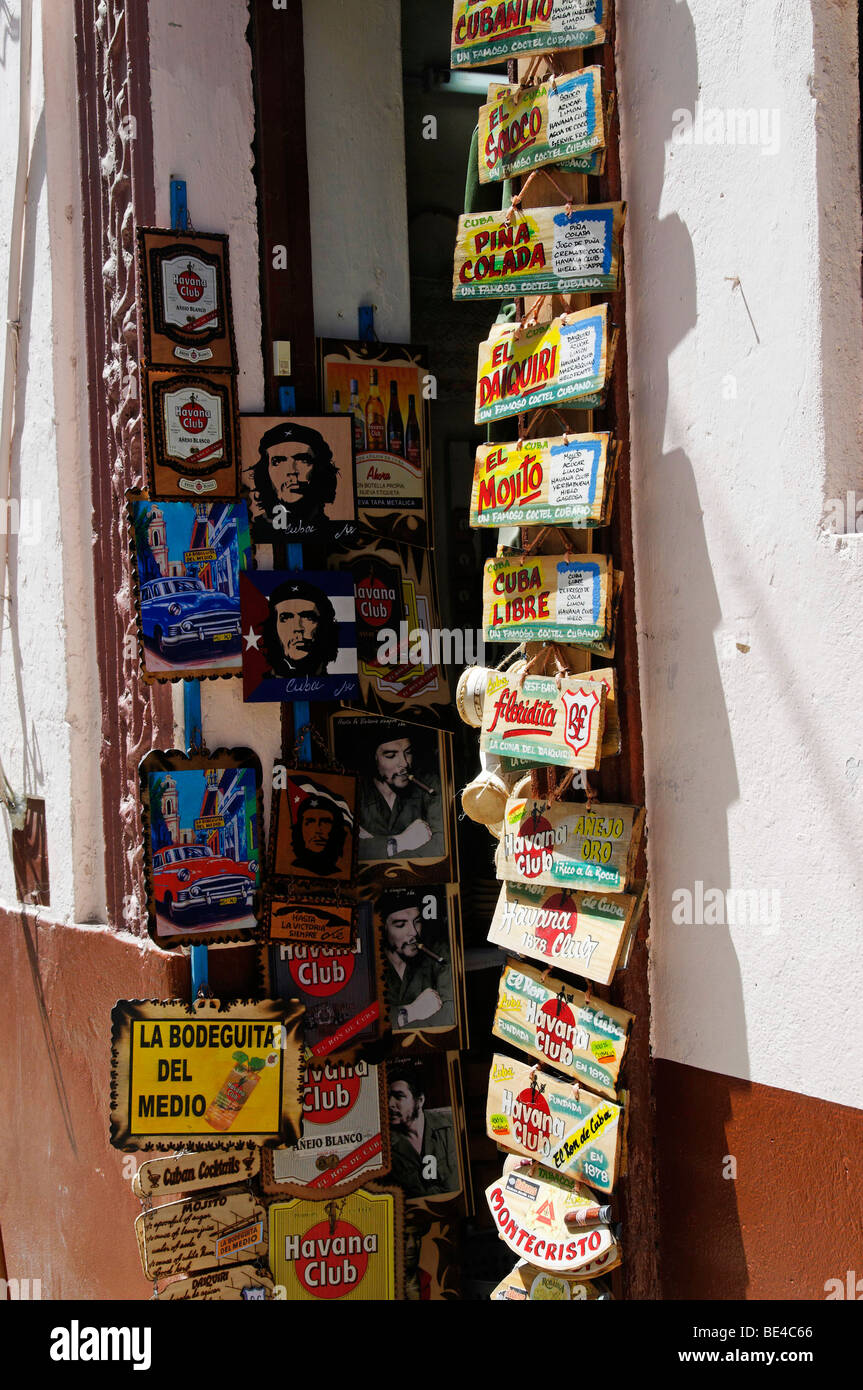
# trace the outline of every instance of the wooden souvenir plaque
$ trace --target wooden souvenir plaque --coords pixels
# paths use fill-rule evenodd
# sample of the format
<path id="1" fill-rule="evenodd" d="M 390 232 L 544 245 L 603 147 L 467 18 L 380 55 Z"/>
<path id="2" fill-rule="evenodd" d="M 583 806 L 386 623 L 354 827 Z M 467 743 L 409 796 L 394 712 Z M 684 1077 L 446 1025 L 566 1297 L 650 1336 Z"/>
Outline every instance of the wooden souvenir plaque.
<path id="1" fill-rule="evenodd" d="M 491 1301 L 612 1301 L 611 1286 L 600 1279 L 593 1280 L 581 1278 L 582 1270 L 577 1275 L 553 1274 L 539 1269 L 525 1260 L 520 1260 L 509 1274 L 495 1287 L 490 1296 Z"/>
<path id="2" fill-rule="evenodd" d="M 136 1217 L 135 1228 L 145 1276 L 152 1280 L 209 1268 L 219 1264 L 229 1265 L 244 1264 L 268 1253 L 267 1222 L 265 1208 L 250 1191 L 242 1188 L 225 1188 L 210 1193 L 150 1208 Z"/>
<path id="3" fill-rule="evenodd" d="M 611 107 L 603 92 L 602 69 L 597 65 L 527 88 L 494 84 L 489 87 L 488 102 L 479 109 L 479 179 L 482 184 L 509 179 L 546 165 L 557 164 L 561 169 L 600 175 L 604 168 L 607 131 Z"/>
<path id="4" fill-rule="evenodd" d="M 475 406 L 475 424 L 485 424 L 542 407 L 567 403 L 569 409 L 584 411 L 602 407 L 613 367 L 618 331 L 608 323 L 608 305 L 604 303 L 596 307 L 573 311 L 547 322 L 520 324 L 505 323 L 493 325 L 488 338 L 479 344 Z"/>
<path id="5" fill-rule="evenodd" d="M 487 642 L 558 642 L 590 648 L 596 644 L 608 642 L 611 635 L 612 599 L 612 562 L 606 555 L 556 556 L 514 554 L 485 562 L 483 587 L 483 635 Z"/>
<path id="6" fill-rule="evenodd" d="M 522 962 L 508 960 L 501 975 L 497 1005 L 492 1028 L 494 1036 L 564 1073 L 606 1098 L 616 1099 L 616 1084 L 625 1053 L 634 1016 L 618 1007 L 599 1000 L 588 1000 L 585 993 Z"/>
<path id="7" fill-rule="evenodd" d="M 598 769 L 601 757 L 607 692 L 604 682 L 592 682 L 589 672 L 562 680 L 560 684 L 551 678 L 530 676 L 520 681 L 517 677 L 494 671 L 489 677 L 486 693 L 480 746 L 483 751 L 530 764 L 540 763 L 589 770 Z"/>
<path id="8" fill-rule="evenodd" d="M 489 4 L 489 0 L 454 0 L 451 47 L 451 66 L 453 70 L 501 64 L 509 60 L 587 48 L 603 43 L 606 37 L 610 0 L 535 0 L 518 0 L 514 3 Z"/>
<path id="9" fill-rule="evenodd" d="M 232 370 L 236 365 L 231 305 L 227 236 L 218 234 L 192 235 L 176 230 L 138 227 L 137 237 L 143 337 L 142 359 L 149 366 L 201 365 L 211 369 Z"/>
<path id="10" fill-rule="evenodd" d="M 242 636 L 243 701 L 248 702 L 336 701 L 355 697 L 358 692 L 355 597 L 352 576 L 328 571 L 288 571 L 258 570 L 240 575 Z"/>
<path id="11" fill-rule="evenodd" d="M 350 543 L 357 535 L 357 514 L 353 427 L 348 414 L 317 416 L 272 416 L 243 413 L 240 417 L 241 478 L 249 497 L 252 537 L 257 546 L 313 541 Z"/>
<path id="12" fill-rule="evenodd" d="M 640 807 L 595 803 L 589 809 L 586 804 L 557 801 L 550 805 L 537 800 L 514 797 L 507 802 L 504 818 L 504 830 L 495 857 L 497 875 L 501 880 L 537 886 L 565 886 L 584 889 L 602 889 L 611 893 L 624 892 L 629 886 L 644 827 L 645 811 Z"/>
<path id="13" fill-rule="evenodd" d="M 249 1181 L 260 1172 L 261 1149 L 257 1147 L 244 1148 L 212 1145 L 206 1153 L 195 1152 L 148 1160 L 141 1164 L 132 1181 L 133 1192 L 142 1199 L 187 1193 Z"/>
<path id="14" fill-rule="evenodd" d="M 304 898 L 301 892 L 284 895 L 274 891 L 267 896 L 265 909 L 269 942 L 293 942 L 324 946 L 350 946 L 356 936 L 357 920 L 357 905 L 352 902 L 339 902 Z"/>
<path id="15" fill-rule="evenodd" d="M 358 1061 L 351 1063 L 333 1060 L 306 1067 L 303 1090 L 303 1135 L 293 1147 L 266 1148 L 263 1153 L 263 1185 L 266 1192 L 284 1197 L 303 1197 L 313 1201 L 330 1201 L 386 1174 L 390 1164 L 389 1128 L 386 1116 L 387 1097 L 385 1068 Z"/>
<path id="16" fill-rule="evenodd" d="M 419 885 L 411 888 L 386 888 L 375 901 L 375 919 L 383 956 L 384 984 L 393 1043 L 399 1052 L 446 1051 L 465 1047 L 467 1028 L 460 905 L 457 885 Z"/>
<path id="17" fill-rule="evenodd" d="M 257 1143 L 274 1140 L 291 1143 L 298 1137 L 301 1117 L 300 1060 L 302 1008 L 297 1002 L 268 999 L 221 1004 L 216 1000 L 202 1000 L 191 1006 L 178 1001 L 119 1001 L 112 1011 L 112 1053 L 110 1142 L 114 1147 L 131 1152 L 146 1148 L 199 1150 L 213 1148 L 221 1150 L 224 1142 Z"/>
<path id="18" fill-rule="evenodd" d="M 538 887 L 504 882 L 488 935 L 489 942 L 506 950 L 539 962 L 544 966 L 606 985 L 610 984 L 636 928 L 646 896 L 646 884 L 636 885 L 633 893 L 608 893 Z"/>
<path id="19" fill-rule="evenodd" d="M 589 1185 L 604 1194 L 610 1194 L 615 1184 L 623 1130 L 623 1108 L 611 1100 L 601 1099 L 577 1085 L 573 1086 L 548 1072 L 500 1054 L 493 1055 L 486 1109 L 486 1134 L 504 1150 L 541 1161 L 545 1167 Z"/>
<path id="20" fill-rule="evenodd" d="M 470 527 L 553 526 L 588 528 L 609 525 L 619 449 L 618 443 L 607 433 L 545 438 L 480 446 L 477 452 L 471 500 Z"/>
<path id="21" fill-rule="evenodd" d="M 616 292 L 620 286 L 621 246 L 626 210 L 625 203 L 604 203 L 568 210 L 564 207 L 530 208 L 460 216 L 456 243 L 453 291 L 454 299 L 500 299 L 516 296 Z"/>
<path id="22" fill-rule="evenodd" d="M 259 1264 L 240 1264 L 222 1268 L 209 1269 L 169 1283 L 158 1294 L 159 1301 L 228 1301 L 271 1300 L 274 1296 L 274 1284 L 267 1267 Z"/>
<path id="23" fill-rule="evenodd" d="M 356 862 L 356 777 L 343 773 L 310 767 L 289 768 L 277 764 L 273 771 L 273 788 L 269 852 L 269 870 L 272 879 L 281 883 L 291 880 L 324 893 L 350 883 L 354 877 Z"/>
<path id="24" fill-rule="evenodd" d="M 302 1198 L 274 1202 L 269 1206 L 270 1266 L 275 1283 L 286 1290 L 286 1301 L 387 1301 L 401 1299 L 403 1284 L 402 1255 L 402 1195 L 394 1189 L 376 1187 L 361 1190 L 323 1204 Z"/>
<path id="25" fill-rule="evenodd" d="M 616 1243 L 609 1227 L 603 1224 L 584 1231 L 565 1222 L 566 1214 L 595 1201 L 595 1195 L 580 1184 L 554 1177 L 544 1169 L 542 1179 L 528 1169 L 507 1171 L 486 1189 L 485 1196 L 499 1237 L 514 1253 L 531 1261 L 538 1269 L 556 1274 L 573 1274 L 616 1249 Z"/>
<path id="26" fill-rule="evenodd" d="M 144 417 L 148 488 L 151 499 L 227 498 L 236 499 L 239 492 L 239 458 L 237 440 L 236 377 L 226 372 L 180 372 L 152 368 L 144 370 Z"/>

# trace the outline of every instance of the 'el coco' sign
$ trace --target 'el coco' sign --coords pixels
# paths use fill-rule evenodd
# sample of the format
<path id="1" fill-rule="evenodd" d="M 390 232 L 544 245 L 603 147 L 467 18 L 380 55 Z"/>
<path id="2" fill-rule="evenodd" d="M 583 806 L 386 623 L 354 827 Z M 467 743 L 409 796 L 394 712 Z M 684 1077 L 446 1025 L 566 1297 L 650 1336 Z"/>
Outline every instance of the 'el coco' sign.
<path id="1" fill-rule="evenodd" d="M 451 49 L 451 68 L 480 67 L 499 63 L 513 57 L 585 48 L 605 42 L 607 0 L 510 0 L 506 3 L 486 0 L 455 0 Z"/>
<path id="2" fill-rule="evenodd" d="M 588 645 L 605 642 L 610 634 L 612 574 L 610 559 L 602 554 L 567 559 L 561 556 L 530 556 L 515 555 L 487 561 L 484 570 L 483 595 L 483 624 L 485 641 L 490 642 L 554 641 L 566 644 Z"/>
<path id="3" fill-rule="evenodd" d="M 559 689 L 555 680 L 544 677 L 527 677 L 521 683 L 503 673 L 495 673 L 489 677 L 485 701 L 480 744 L 483 751 L 514 759 L 595 771 L 600 762 L 607 688 L 603 682 L 591 682 L 588 674 L 568 678 Z"/>
<path id="4" fill-rule="evenodd" d="M 545 165 L 556 164 L 592 173 L 597 154 L 605 149 L 606 125 L 602 86 L 602 68 L 594 66 L 568 77 L 527 88 L 494 85 L 489 88 L 489 101 L 479 110 L 479 177 L 481 184 L 504 180 Z"/>
<path id="5" fill-rule="evenodd" d="M 620 251 L 626 204 L 608 203 L 572 208 L 535 208 L 460 217 L 456 244 L 453 299 L 484 298 L 504 298 L 514 295 L 618 291 L 620 283 Z"/>
<path id="6" fill-rule="evenodd" d="M 470 527 L 553 525 L 589 528 L 607 525 L 610 519 L 619 445 L 608 432 L 546 438 L 481 446 L 477 451 L 470 512 Z"/>
<path id="7" fill-rule="evenodd" d="M 616 1099 L 616 1083 L 625 1052 L 634 1015 L 600 1000 L 588 1001 L 585 994 L 521 962 L 509 959 L 501 975 L 498 1000 L 492 1028 L 494 1036 L 573 1077 L 600 1094 Z"/>
<path id="8" fill-rule="evenodd" d="M 608 328 L 608 305 L 603 305 L 565 314 L 549 322 L 526 326 L 507 324 L 493 326 L 489 338 L 479 344 L 475 414 L 475 422 L 480 425 L 545 406 L 571 401 L 572 409 L 587 410 L 602 406 L 612 369 L 617 332 Z"/>
<path id="9" fill-rule="evenodd" d="M 508 1151 L 542 1161 L 553 1170 L 580 1179 L 604 1193 L 610 1193 L 614 1186 L 622 1127 L 623 1108 L 610 1100 L 601 1099 L 548 1073 L 507 1056 L 494 1054 L 487 1097 L 486 1126 L 487 1135 Z"/>
<path id="10" fill-rule="evenodd" d="M 595 803 L 589 810 L 585 803 L 565 803 L 558 801 L 549 806 L 533 800 L 510 798 L 504 814 L 504 830 L 496 854 L 497 875 L 502 880 L 547 886 L 568 885 L 584 889 L 597 888 L 613 893 L 626 891 L 642 835 L 645 813 L 641 807 Z"/>
<path id="11" fill-rule="evenodd" d="M 239 1001 L 220 1007 L 218 1001 L 203 1000 L 190 1007 L 179 1001 L 119 1001 L 112 1011 L 111 1145 L 130 1152 L 146 1147 L 199 1149 L 226 1138 L 242 1143 L 276 1139 L 295 1144 L 300 1132 L 300 1024 L 304 1008 L 294 1001 L 284 1005 L 280 1000 Z"/>
<path id="12" fill-rule="evenodd" d="M 577 975 L 604 985 L 610 984 L 639 917 L 644 899 L 644 885 L 634 894 L 591 892 L 503 883 L 488 936 L 491 943 L 559 970 Z"/>

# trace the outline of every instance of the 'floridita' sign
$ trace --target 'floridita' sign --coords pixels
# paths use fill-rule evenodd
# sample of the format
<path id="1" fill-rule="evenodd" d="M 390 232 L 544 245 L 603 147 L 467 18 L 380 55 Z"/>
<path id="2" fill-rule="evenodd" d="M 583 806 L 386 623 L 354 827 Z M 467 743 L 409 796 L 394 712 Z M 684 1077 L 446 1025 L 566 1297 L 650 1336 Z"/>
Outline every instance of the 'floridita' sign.
<path id="1" fill-rule="evenodd" d="M 585 173 L 602 173 L 609 111 L 605 107 L 602 86 L 602 68 L 595 66 L 559 80 L 553 79 L 529 88 L 493 85 L 489 87 L 488 102 L 479 111 L 479 178 L 481 183 L 504 180 L 548 164 Z"/>
<path id="2" fill-rule="evenodd" d="M 452 69 L 486 66 L 503 62 L 510 58 L 585 48 L 604 42 L 608 0 L 509 0 L 506 4 L 485 0 L 454 0 L 451 63 Z"/>
<path id="3" fill-rule="evenodd" d="M 543 677 L 527 677 L 520 683 L 515 676 L 494 672 L 489 678 L 484 705 L 481 745 L 483 751 L 514 759 L 592 770 L 599 767 L 607 692 L 604 682 L 591 682 L 589 675 L 568 677 L 558 688 L 557 681 Z"/>
<path id="4" fill-rule="evenodd" d="M 612 368 L 618 330 L 608 327 L 608 306 L 604 304 L 566 314 L 547 322 L 527 326 L 504 324 L 493 326 L 489 338 L 479 344 L 475 420 L 479 425 L 542 407 L 570 401 L 572 409 L 587 410 L 602 407 Z"/>
<path id="5" fill-rule="evenodd" d="M 608 525 L 610 518 L 619 446 L 607 432 L 482 445 L 477 451 L 471 500 L 470 526 L 487 527 L 550 525 L 585 528 Z"/>
<path id="6" fill-rule="evenodd" d="M 567 210 L 563 207 L 516 209 L 485 214 L 467 214 L 460 217 L 456 244 L 453 298 L 504 298 L 515 295 L 569 294 L 583 292 L 613 292 L 620 288 L 620 251 L 626 204 L 604 203 Z"/>
<path id="7" fill-rule="evenodd" d="M 504 817 L 504 830 L 496 855 L 497 876 L 503 880 L 539 885 L 602 888 L 611 893 L 622 892 L 628 887 L 642 834 L 645 814 L 643 808 L 614 804 L 554 803 L 549 805 L 530 799 L 514 797 L 507 804 Z"/>

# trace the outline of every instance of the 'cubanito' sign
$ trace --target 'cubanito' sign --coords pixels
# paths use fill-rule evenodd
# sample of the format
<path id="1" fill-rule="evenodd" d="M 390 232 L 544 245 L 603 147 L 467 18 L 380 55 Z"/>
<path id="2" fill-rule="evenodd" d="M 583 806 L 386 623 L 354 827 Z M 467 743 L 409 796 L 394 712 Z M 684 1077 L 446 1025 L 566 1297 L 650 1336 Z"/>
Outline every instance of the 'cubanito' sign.
<path id="1" fill-rule="evenodd" d="M 635 930 L 645 897 L 645 885 L 636 885 L 635 892 L 614 894 L 543 887 L 504 882 L 488 935 L 490 943 L 550 967 L 606 985 L 610 984 Z"/>
<path id="2" fill-rule="evenodd" d="M 606 13 L 610 0 L 508 0 L 508 4 L 484 0 L 454 0 L 451 50 L 452 69 L 488 66 L 511 58 L 579 49 L 603 43 L 606 35 Z"/>
<path id="3" fill-rule="evenodd" d="M 479 108 L 479 179 L 481 183 L 500 181 L 552 163 L 587 173 L 601 172 L 604 161 L 607 121 L 602 86 L 602 69 L 595 65 L 576 74 L 528 88 L 490 85 L 488 103 Z"/>
<path id="4" fill-rule="evenodd" d="M 481 446 L 477 451 L 470 509 L 470 526 L 488 527 L 550 525 L 583 528 L 603 526 L 609 523 L 620 447 L 608 432 L 534 439 Z"/>
<path id="5" fill-rule="evenodd" d="M 503 833 L 496 852 L 496 874 L 500 880 L 548 886 L 569 885 L 587 890 L 592 888 L 621 893 L 628 888 L 643 830 L 645 814 L 643 808 L 614 804 L 554 803 L 550 805 L 531 799 L 513 797 L 506 804 Z"/>
<path id="6" fill-rule="evenodd" d="M 574 208 L 568 213 L 564 207 L 521 209 L 460 217 L 456 245 L 453 290 L 454 299 L 477 298 L 505 298 L 514 295 L 568 294 L 582 292 L 614 292 L 620 288 L 620 250 L 626 207 L 625 203 L 606 203 Z"/>
<path id="7" fill-rule="evenodd" d="M 571 644 L 588 645 L 609 639 L 611 621 L 612 568 L 609 557 L 602 555 L 577 556 L 571 559 L 561 556 L 529 556 L 515 555 L 487 561 L 484 570 L 483 595 L 483 624 L 485 641 L 492 642 L 552 641 Z"/>
<path id="8" fill-rule="evenodd" d="M 607 691 L 604 682 L 591 682 L 588 674 L 566 678 L 559 687 L 554 679 L 528 676 L 520 683 L 517 677 L 495 672 L 489 678 L 485 700 L 480 745 L 483 751 L 518 760 L 594 771 L 600 763 Z"/>
<path id="9" fill-rule="evenodd" d="M 557 317 L 549 322 L 525 326 L 509 324 L 496 325 L 479 346 L 475 411 L 475 423 L 487 423 L 541 407 L 570 401 L 572 409 L 587 410 L 602 406 L 611 374 L 618 332 L 608 325 L 608 306 L 604 304 Z"/>

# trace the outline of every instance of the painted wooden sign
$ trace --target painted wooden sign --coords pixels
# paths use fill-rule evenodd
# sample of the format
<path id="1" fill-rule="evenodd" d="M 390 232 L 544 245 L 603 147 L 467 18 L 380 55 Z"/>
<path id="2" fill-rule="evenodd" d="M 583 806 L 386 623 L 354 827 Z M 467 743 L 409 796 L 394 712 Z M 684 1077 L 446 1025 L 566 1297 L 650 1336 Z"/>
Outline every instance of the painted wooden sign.
<path id="1" fill-rule="evenodd" d="M 514 208 L 510 211 L 462 215 L 459 219 L 454 268 L 453 299 L 506 298 L 516 295 L 531 295 L 616 292 L 620 287 L 621 248 L 626 209 L 625 203 L 604 203 L 581 207 Z"/>
<path id="2" fill-rule="evenodd" d="M 528 88 L 503 85 L 490 85 L 487 102 L 479 109 L 479 178 L 481 183 L 500 181 L 549 164 L 588 173 L 601 173 L 603 168 L 608 120 L 602 85 L 602 68 L 594 66 L 556 80 L 550 80 Z"/>
<path id="3" fill-rule="evenodd" d="M 315 541 L 327 544 L 350 541 L 358 531 L 353 427 L 350 417 L 344 414 L 317 416 L 272 416 L 246 413 L 240 416 L 241 478 L 249 496 L 252 538 L 257 546 Z"/>
<path id="4" fill-rule="evenodd" d="M 257 703 L 342 700 L 358 694 L 355 599 L 353 577 L 329 571 L 272 571 L 257 570 L 240 575 L 243 689 L 243 701 Z"/>
<path id="5" fill-rule="evenodd" d="M 300 892 L 296 896 L 284 895 L 276 891 L 268 895 L 265 910 L 269 941 L 274 942 L 284 941 L 327 946 L 349 946 L 356 935 L 357 910 L 354 902 L 307 901 Z"/>
<path id="6" fill-rule="evenodd" d="M 141 1213 L 134 1223 L 145 1276 L 154 1279 L 210 1268 L 218 1264 L 233 1265 L 246 1263 L 268 1252 L 267 1213 L 258 1199 L 248 1190 L 228 1188 L 151 1208 Z"/>
<path id="7" fill-rule="evenodd" d="M 167 1284 L 158 1294 L 159 1301 L 230 1301 L 269 1300 L 274 1297 L 274 1284 L 267 1268 L 259 1264 L 241 1264 L 229 1267 L 210 1269 Z"/>
<path id="8" fill-rule="evenodd" d="M 589 810 L 585 804 L 557 802 L 549 806 L 534 800 L 515 797 L 508 801 L 504 818 L 504 830 L 496 855 L 496 867 L 499 879 L 536 885 L 603 889 L 612 893 L 624 891 L 629 885 L 644 826 L 644 809 L 631 806 L 595 803 Z"/>
<path id="9" fill-rule="evenodd" d="M 616 1099 L 616 1083 L 625 1053 L 634 1015 L 601 1000 L 587 1000 L 585 993 L 524 963 L 509 959 L 502 972 L 492 1031 L 494 1036 L 517 1047 L 539 1061 L 543 1061 L 607 1098 Z"/>
<path id="10" fill-rule="evenodd" d="M 148 1147 L 199 1150 L 227 1136 L 240 1143 L 276 1140 L 293 1143 L 300 1130 L 300 1033 L 302 1006 L 266 998 L 260 1001 L 236 1001 L 219 1006 L 218 1000 L 203 1000 L 188 1006 L 178 1001 L 119 1001 L 112 1011 L 111 1145 L 129 1152 Z"/>
<path id="11" fill-rule="evenodd" d="M 529 1175 L 529 1171 L 513 1170 L 505 1173 L 486 1189 L 485 1196 L 499 1237 L 516 1254 L 530 1260 L 538 1269 L 555 1273 L 574 1273 L 613 1249 L 615 1242 L 609 1227 L 604 1225 L 581 1231 L 566 1224 L 565 1215 L 584 1202 L 587 1190 L 574 1183 L 554 1182 Z"/>
<path id="12" fill-rule="evenodd" d="M 605 985 L 610 983 L 625 953 L 643 907 L 646 885 L 640 885 L 636 892 L 613 894 L 503 883 L 487 939 L 504 949 L 555 968 Z"/>
<path id="13" fill-rule="evenodd" d="M 150 366 L 169 366 L 184 363 L 228 370 L 237 367 L 232 322 L 227 236 L 217 234 L 191 235 L 176 230 L 138 227 L 137 238 L 142 328 L 142 360 Z"/>
<path id="14" fill-rule="evenodd" d="M 200 1191 L 204 1189 L 249 1181 L 259 1173 L 261 1162 L 261 1149 L 257 1147 L 242 1148 L 213 1145 L 204 1153 L 186 1153 L 148 1160 L 141 1164 L 132 1181 L 132 1190 L 142 1199 Z"/>
<path id="15" fill-rule="evenodd" d="M 384 982 L 394 1046 L 402 1052 L 416 1051 L 422 1048 L 446 1051 L 464 1046 L 466 1019 L 460 904 L 457 885 L 425 885 L 408 888 L 386 888 L 375 901 L 375 917 L 384 956 Z"/>
<path id="16" fill-rule="evenodd" d="M 390 1136 L 390 1181 L 402 1191 L 409 1210 L 438 1215 L 443 1210 L 464 1212 L 470 1205 L 470 1174 L 465 1147 L 466 1130 L 459 1053 L 451 1052 L 399 1057 L 387 1063 L 388 1116 Z"/>
<path id="17" fill-rule="evenodd" d="M 540 1161 L 552 1171 L 566 1174 L 608 1195 L 615 1185 L 623 1128 L 623 1108 L 609 1099 L 601 1099 L 581 1087 L 565 1083 L 553 1074 L 500 1054 L 493 1055 L 486 1109 L 486 1132 L 501 1148 Z"/>
<path id="18" fill-rule="evenodd" d="M 485 700 L 480 744 L 482 751 L 528 762 L 595 770 L 600 764 L 607 692 L 604 682 L 591 682 L 590 673 L 565 679 L 559 684 L 550 678 L 529 676 L 522 681 L 496 671 L 490 675 Z"/>
<path id="19" fill-rule="evenodd" d="M 264 1149 L 264 1189 L 279 1196 L 295 1196 L 322 1201 L 341 1196 L 387 1173 L 389 1166 L 389 1128 L 382 1116 L 386 1114 L 385 1069 L 360 1061 L 354 1063 L 331 1061 L 306 1068 L 303 1090 L 303 1136 L 293 1147 Z"/>
<path id="20" fill-rule="evenodd" d="M 339 1300 L 344 1301 L 389 1301 L 402 1297 L 401 1233 L 402 1203 L 401 1194 L 387 1188 L 363 1189 L 325 1205 L 305 1199 L 278 1201 L 269 1206 L 270 1266 L 276 1284 L 285 1287 L 287 1301 Z"/>
<path id="21" fill-rule="evenodd" d="M 542 407 L 568 402 L 573 410 L 586 410 L 602 407 L 613 365 L 618 331 L 608 323 L 608 305 L 604 304 L 568 313 L 552 320 L 526 326 L 509 323 L 496 324 L 479 347 L 474 422 L 484 424 Z"/>
<path id="22" fill-rule="evenodd" d="M 608 556 L 592 554 L 574 557 L 514 554 L 485 562 L 483 585 L 483 625 L 485 641 L 491 642 L 554 641 L 589 647 L 610 640 L 612 613 L 612 562 Z"/>
<path id="23" fill-rule="evenodd" d="M 272 878 L 281 881 L 296 880 L 306 887 L 312 886 L 324 890 L 350 883 L 354 875 L 356 859 L 356 806 L 357 784 L 355 777 L 329 770 L 304 767 L 293 769 L 277 764 L 273 770 L 273 787 L 269 849 L 269 870 Z"/>
<path id="24" fill-rule="evenodd" d="M 454 69 L 497 65 L 510 59 L 586 48 L 605 42 L 609 0 L 515 0 L 508 3 L 491 3 L 487 0 L 454 0 L 450 66 Z"/>
<path id="25" fill-rule="evenodd" d="M 237 438 L 236 377 L 226 372 L 194 373 L 155 369 L 144 369 L 144 418 L 148 487 L 151 499 L 200 497 L 210 500 L 217 498 L 237 498 L 239 491 L 239 456 Z"/>
<path id="26" fill-rule="evenodd" d="M 520 1260 L 489 1295 L 491 1301 L 610 1301 L 612 1297 L 610 1286 L 602 1281 L 582 1278 L 583 1268 L 575 1275 L 546 1272 L 524 1260 Z"/>
<path id="27" fill-rule="evenodd" d="M 609 525 L 620 446 L 607 432 L 482 445 L 477 451 L 470 509 L 470 527 L 538 526 L 544 525 L 583 528 Z"/>

